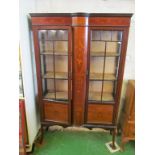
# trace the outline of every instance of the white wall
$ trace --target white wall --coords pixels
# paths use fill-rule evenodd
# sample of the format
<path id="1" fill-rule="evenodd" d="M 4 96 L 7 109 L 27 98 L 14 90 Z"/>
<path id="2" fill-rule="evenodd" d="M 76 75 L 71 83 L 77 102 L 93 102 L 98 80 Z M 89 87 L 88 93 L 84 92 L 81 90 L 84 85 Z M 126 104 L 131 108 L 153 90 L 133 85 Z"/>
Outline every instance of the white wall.
<path id="1" fill-rule="evenodd" d="M 32 143 L 37 132 L 39 125 L 38 118 L 37 120 L 37 115 L 38 115 L 36 110 L 34 86 L 33 74 L 33 70 L 32 69 L 34 65 L 31 65 L 35 62 L 33 62 L 34 52 L 30 47 L 31 44 L 27 18 L 28 13 L 46 12 L 47 13 L 51 12 L 52 13 L 64 13 L 69 12 L 67 13 L 77 12 L 100 13 L 134 13 L 134 0 L 21 0 L 20 3 L 20 42 L 22 58 L 22 65 L 24 81 L 24 88 L 26 105 L 26 109 L 28 124 L 29 135 L 30 139 L 30 143 Z M 128 48 L 127 53 L 127 59 L 125 68 L 125 72 L 124 79 L 134 79 L 134 74 L 135 76 L 134 69 L 134 63 L 135 65 L 134 58 L 134 18 L 133 16 L 131 23 L 129 38 Z M 35 69 L 34 71 L 34 76 L 35 74 Z"/>
<path id="2" fill-rule="evenodd" d="M 36 0 L 36 10 L 34 11 L 41 12 L 99 12 L 99 13 L 103 12 L 112 13 L 110 12 L 117 13 L 115 12 L 124 13 L 129 13 L 134 11 L 134 1 L 132 0 L 43 0 Z"/>
<path id="3" fill-rule="evenodd" d="M 30 40 L 29 30 L 28 25 L 27 14 L 32 11 L 33 11 L 35 7 L 34 8 L 35 1 L 29 0 L 21 0 L 20 3 L 20 44 L 21 53 L 22 67 L 23 81 L 24 89 L 25 101 L 26 115 L 28 128 L 29 142 L 31 147 L 33 142 L 37 132 L 38 132 L 39 124 L 37 114 L 37 110 L 35 102 L 35 98 L 33 78 L 32 62 Z"/>

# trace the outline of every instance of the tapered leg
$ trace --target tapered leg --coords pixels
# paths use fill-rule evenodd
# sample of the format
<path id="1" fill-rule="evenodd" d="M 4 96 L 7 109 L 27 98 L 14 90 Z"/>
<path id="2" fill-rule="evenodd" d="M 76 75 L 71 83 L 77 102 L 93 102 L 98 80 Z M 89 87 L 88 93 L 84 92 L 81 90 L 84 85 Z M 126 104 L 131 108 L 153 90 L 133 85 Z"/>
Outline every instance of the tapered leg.
<path id="1" fill-rule="evenodd" d="M 112 149 L 115 149 L 116 148 L 115 143 L 116 131 L 116 129 L 114 129 L 112 133 L 112 147 L 111 145 Z"/>

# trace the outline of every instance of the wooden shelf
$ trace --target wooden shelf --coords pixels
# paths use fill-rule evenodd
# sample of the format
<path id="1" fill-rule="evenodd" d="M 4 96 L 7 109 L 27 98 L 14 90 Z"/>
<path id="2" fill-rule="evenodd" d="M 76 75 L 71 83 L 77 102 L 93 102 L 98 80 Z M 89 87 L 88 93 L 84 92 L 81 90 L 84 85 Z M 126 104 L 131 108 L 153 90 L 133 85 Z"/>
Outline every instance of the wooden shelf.
<path id="1" fill-rule="evenodd" d="M 116 78 L 114 74 L 104 74 L 104 80 L 116 80 Z"/>
<path id="2" fill-rule="evenodd" d="M 59 55 L 62 56 L 68 56 L 68 52 L 67 51 L 65 52 L 55 52 L 54 55 L 59 56 Z"/>
<path id="3" fill-rule="evenodd" d="M 55 78 L 58 79 L 68 79 L 68 73 L 66 72 L 55 72 Z M 44 76 L 43 74 L 43 78 L 54 78 L 54 72 L 47 72 Z"/>
<path id="4" fill-rule="evenodd" d="M 103 78 L 103 73 L 90 73 L 90 80 L 112 80 L 116 80 L 116 78 L 114 74 L 104 74 L 104 79 Z"/>
<path id="5" fill-rule="evenodd" d="M 109 40 L 111 39 L 107 40 L 102 40 L 98 39 L 94 40 L 96 39 L 92 40 L 94 39 L 90 40 L 93 42 L 97 42 L 95 41 L 99 42 L 97 41 L 104 42 L 113 42 L 120 43 L 121 45 L 122 41 L 116 40 Z"/>
<path id="6" fill-rule="evenodd" d="M 89 92 L 89 96 L 88 100 L 97 101 L 101 101 L 101 92 Z M 114 97 L 113 97 L 112 93 L 103 93 L 102 96 L 102 101 L 114 101 Z"/>
<path id="7" fill-rule="evenodd" d="M 88 100 L 90 100 L 101 101 L 101 92 L 89 92 L 89 95 Z"/>
<path id="8" fill-rule="evenodd" d="M 68 92 L 56 92 L 56 100 L 68 100 Z M 47 93 L 44 97 L 46 99 L 51 99 L 55 100 L 55 94 L 53 91 L 52 93 L 51 92 Z"/>
<path id="9" fill-rule="evenodd" d="M 90 52 L 90 56 L 97 57 L 103 56 L 102 57 L 104 56 L 111 57 L 121 56 L 120 55 L 119 53 L 108 52 L 107 51 L 105 56 L 105 52 Z"/>
<path id="10" fill-rule="evenodd" d="M 102 101 L 114 101 L 114 98 L 112 93 L 104 93 L 102 97 Z"/>
<path id="11" fill-rule="evenodd" d="M 39 41 L 49 41 L 53 42 L 56 41 L 54 42 L 60 41 L 64 41 L 68 42 L 68 40 L 64 40 L 62 39 L 58 40 L 50 39 L 39 39 Z"/>
<path id="12" fill-rule="evenodd" d="M 69 56 L 68 51 L 61 52 L 57 51 L 59 52 L 47 51 L 46 52 L 42 52 L 39 54 L 44 55 L 50 55 L 63 56 L 68 56 L 68 54 Z"/>

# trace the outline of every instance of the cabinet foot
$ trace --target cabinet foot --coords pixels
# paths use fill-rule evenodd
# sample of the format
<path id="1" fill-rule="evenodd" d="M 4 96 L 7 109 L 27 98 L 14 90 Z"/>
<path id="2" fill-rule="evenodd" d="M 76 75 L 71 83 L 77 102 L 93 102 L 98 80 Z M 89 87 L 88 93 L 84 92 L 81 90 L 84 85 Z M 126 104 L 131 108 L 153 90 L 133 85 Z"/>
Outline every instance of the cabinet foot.
<path id="1" fill-rule="evenodd" d="M 116 133 L 116 129 L 115 128 L 112 132 L 112 144 L 111 145 L 112 149 L 116 149 L 115 142 Z"/>

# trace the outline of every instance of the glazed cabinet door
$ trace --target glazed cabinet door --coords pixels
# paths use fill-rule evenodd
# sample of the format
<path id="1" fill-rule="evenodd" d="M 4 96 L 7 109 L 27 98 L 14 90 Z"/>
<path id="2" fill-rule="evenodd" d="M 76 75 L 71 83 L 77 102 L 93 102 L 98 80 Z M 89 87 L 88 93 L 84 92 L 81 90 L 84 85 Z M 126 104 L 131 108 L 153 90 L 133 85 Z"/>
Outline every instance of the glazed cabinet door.
<path id="1" fill-rule="evenodd" d="M 113 120 L 113 115 L 115 103 L 116 103 L 119 72 L 120 60 L 122 49 L 123 34 L 123 30 L 119 28 L 114 28 L 90 27 L 89 32 L 89 42 L 88 67 L 87 88 L 86 110 L 86 114 L 85 119 L 86 123 L 108 124 L 112 124 Z"/>
<path id="2" fill-rule="evenodd" d="M 37 70 L 38 88 L 38 93 L 40 97 L 39 100 L 41 106 L 42 116 L 42 121 L 47 122 L 53 122 L 59 124 L 70 124 L 71 120 L 71 111 L 72 89 L 72 53 L 71 46 L 72 42 L 71 38 L 71 28 L 68 26 L 37 26 L 34 30 L 35 51 L 36 59 Z"/>

